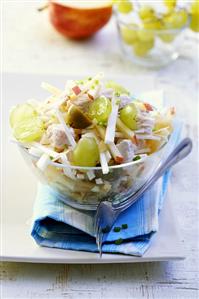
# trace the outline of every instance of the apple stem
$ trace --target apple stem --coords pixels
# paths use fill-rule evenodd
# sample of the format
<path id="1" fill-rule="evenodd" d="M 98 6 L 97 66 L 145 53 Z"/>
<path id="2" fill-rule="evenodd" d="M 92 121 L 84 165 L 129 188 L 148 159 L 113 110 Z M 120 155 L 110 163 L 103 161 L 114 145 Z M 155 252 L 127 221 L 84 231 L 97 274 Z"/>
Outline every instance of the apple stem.
<path id="1" fill-rule="evenodd" d="M 37 9 L 39 13 L 40 12 L 41 12 L 49 7 L 49 3 L 46 3 L 45 5 Z"/>

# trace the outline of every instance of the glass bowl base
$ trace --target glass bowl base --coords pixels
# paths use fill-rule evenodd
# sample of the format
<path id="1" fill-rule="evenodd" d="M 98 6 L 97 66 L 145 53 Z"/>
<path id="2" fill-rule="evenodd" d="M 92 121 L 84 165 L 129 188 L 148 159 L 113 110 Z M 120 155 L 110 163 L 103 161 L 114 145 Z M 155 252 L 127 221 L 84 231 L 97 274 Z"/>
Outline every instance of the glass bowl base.
<path id="1" fill-rule="evenodd" d="M 161 52 L 156 49 L 155 49 L 147 54 L 146 56 L 142 57 L 137 56 L 133 53 L 132 49 L 129 49 L 122 47 L 123 48 L 123 52 L 128 58 L 131 62 L 139 66 L 140 66 L 153 69 L 157 69 L 168 65 L 174 61 L 179 57 L 179 53 L 176 51 L 171 50 L 167 49 L 161 49 Z"/>

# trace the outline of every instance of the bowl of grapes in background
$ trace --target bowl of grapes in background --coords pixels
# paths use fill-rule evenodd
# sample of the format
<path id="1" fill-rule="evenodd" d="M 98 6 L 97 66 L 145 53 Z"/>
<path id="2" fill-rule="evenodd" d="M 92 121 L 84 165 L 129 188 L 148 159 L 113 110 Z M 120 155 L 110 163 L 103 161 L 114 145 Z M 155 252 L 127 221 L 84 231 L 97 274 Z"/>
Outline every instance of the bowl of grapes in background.
<path id="1" fill-rule="evenodd" d="M 115 1 L 115 12 L 120 41 L 124 56 L 129 58 L 135 64 L 150 68 L 159 68 L 167 65 L 179 57 L 179 51 L 183 44 L 184 31 L 188 28 L 195 32 L 199 32 L 199 2 L 198 0 L 191 2 L 171 0 L 155 1 L 149 5 L 140 1 L 134 1 L 124 0 L 122 1 Z"/>

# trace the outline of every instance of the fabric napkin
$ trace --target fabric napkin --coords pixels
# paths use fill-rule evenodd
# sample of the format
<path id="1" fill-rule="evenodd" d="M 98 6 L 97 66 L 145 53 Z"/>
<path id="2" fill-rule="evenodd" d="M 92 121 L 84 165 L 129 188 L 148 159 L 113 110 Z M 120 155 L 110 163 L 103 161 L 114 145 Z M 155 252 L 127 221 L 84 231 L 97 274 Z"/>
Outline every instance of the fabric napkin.
<path id="1" fill-rule="evenodd" d="M 39 246 L 52 247 L 62 249 L 80 250 L 94 252 L 98 251 L 95 240 L 93 228 L 94 212 L 77 210 L 69 206 L 58 200 L 56 195 L 53 190 L 46 185 L 39 185 L 36 199 L 34 207 L 33 220 L 31 234 Z M 103 252 L 128 254 L 131 255 L 142 256 L 149 247 L 154 233 L 158 231 L 158 223 L 159 213 L 162 207 L 166 192 L 170 174 L 170 170 L 162 176 L 137 202 L 121 214 L 113 227 L 120 227 L 126 223 L 128 227 L 117 232 L 113 230 L 106 235 L 106 240 L 102 248 Z M 170 138 L 169 145 L 169 153 L 178 142 L 182 126 L 180 122 L 176 122 L 175 129 Z M 117 245 L 119 238 L 122 243 Z"/>

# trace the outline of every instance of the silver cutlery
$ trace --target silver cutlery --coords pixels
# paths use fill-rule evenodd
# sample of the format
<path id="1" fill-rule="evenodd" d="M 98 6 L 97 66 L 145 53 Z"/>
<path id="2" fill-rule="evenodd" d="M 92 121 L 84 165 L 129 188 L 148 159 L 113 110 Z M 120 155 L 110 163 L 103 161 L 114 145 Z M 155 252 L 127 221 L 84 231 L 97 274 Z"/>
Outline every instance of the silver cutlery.
<path id="1" fill-rule="evenodd" d="M 94 226 L 97 246 L 101 257 L 102 253 L 102 248 L 103 238 L 104 234 L 110 232 L 112 227 L 120 213 L 127 209 L 139 199 L 143 193 L 153 185 L 167 170 L 178 162 L 183 159 L 191 152 L 192 148 L 192 142 L 190 138 L 185 138 L 178 144 L 165 160 L 160 163 L 155 172 L 142 186 L 140 189 L 131 196 L 130 196 L 124 201 L 119 203 L 115 203 L 108 200 L 101 201 L 97 208 L 94 221 Z"/>

